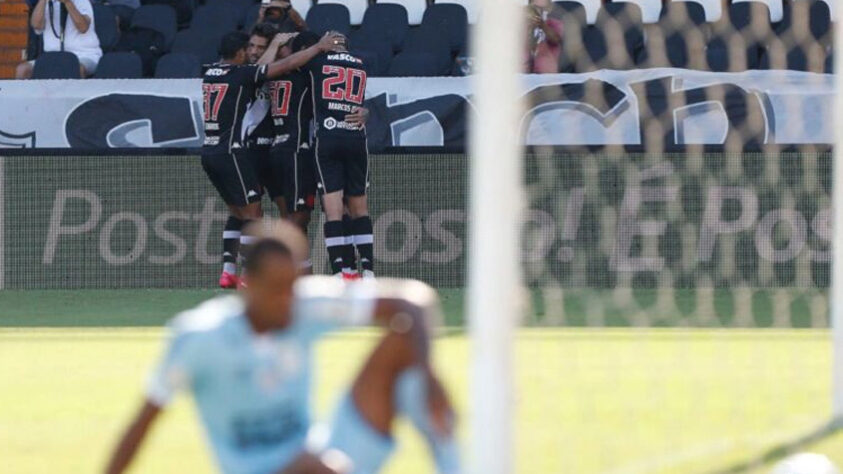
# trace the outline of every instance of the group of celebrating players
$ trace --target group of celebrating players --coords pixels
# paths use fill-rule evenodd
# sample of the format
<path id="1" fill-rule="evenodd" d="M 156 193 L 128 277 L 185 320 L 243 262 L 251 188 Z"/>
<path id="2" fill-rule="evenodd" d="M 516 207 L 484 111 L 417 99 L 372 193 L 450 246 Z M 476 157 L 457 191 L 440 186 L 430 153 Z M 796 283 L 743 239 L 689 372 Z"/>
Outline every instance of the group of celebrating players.
<path id="1" fill-rule="evenodd" d="M 181 388 L 191 391 L 220 469 L 227 474 L 373 474 L 379 472 L 394 449 L 392 426 L 395 417 L 405 416 L 428 442 L 437 473 L 454 474 L 460 471 L 459 454 L 454 438 L 454 411 L 430 361 L 430 327 L 440 311 L 436 291 L 421 282 L 372 277 L 372 227 L 366 208 L 367 156 L 365 128 L 366 110 L 361 110 L 366 78 L 361 60 L 346 51 L 346 38 L 338 34 L 262 35 L 260 25 L 251 37 L 236 32 L 223 37 L 220 49 L 222 61 L 206 67 L 203 83 L 206 139 L 201 164 L 231 211 L 224 235 L 225 263 L 221 286 L 237 286 L 235 253 L 244 253 L 243 265 L 248 281 L 237 294 L 215 298 L 171 320 L 169 345 L 150 379 L 140 408 L 116 446 L 105 472 L 122 473 L 129 465 L 159 414 Z M 310 409 L 314 346 L 321 335 L 333 328 L 371 324 L 383 327 L 383 335 L 340 401 L 329 426 L 312 425 Z M 326 217 L 325 240 L 334 273 L 345 277 L 308 276 L 309 246 L 304 232 L 319 187 Z M 260 198 L 266 191 L 288 219 L 245 225 L 261 217 Z M 356 278 L 355 247 L 360 257 L 362 277 Z M 311 118 L 315 125 L 312 140 L 308 130 Z M 345 207 L 351 218 L 342 222 Z"/>
<path id="2" fill-rule="evenodd" d="M 223 232 L 223 268 L 219 283 L 222 288 L 235 288 L 242 283 L 237 271 L 237 263 L 242 260 L 251 237 L 241 231 L 247 223 L 262 217 L 261 200 L 265 192 L 276 205 L 282 216 L 289 219 L 306 232 L 318 193 L 325 216 L 324 237 L 333 274 L 349 280 L 374 277 L 373 230 L 366 198 L 368 182 L 368 156 L 365 123 L 369 113 L 363 106 L 367 75 L 362 60 L 348 52 L 345 36 L 331 32 L 320 38 L 312 32 L 277 33 L 272 24 L 257 24 L 250 35 L 234 32 L 223 37 L 220 48 L 221 62 L 205 67 L 203 79 L 205 141 L 202 153 L 202 167 L 230 210 Z M 312 264 L 308 258 L 303 264 L 309 273 Z"/>

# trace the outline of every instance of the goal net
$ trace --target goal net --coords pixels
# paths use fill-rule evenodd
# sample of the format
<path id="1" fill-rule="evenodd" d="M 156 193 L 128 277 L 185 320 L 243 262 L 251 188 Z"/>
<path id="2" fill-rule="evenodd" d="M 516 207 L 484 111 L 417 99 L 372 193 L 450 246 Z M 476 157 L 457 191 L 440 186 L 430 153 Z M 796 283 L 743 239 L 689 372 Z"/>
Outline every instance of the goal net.
<path id="1" fill-rule="evenodd" d="M 836 169 L 831 145 L 839 133 L 819 131 L 835 119 L 830 5 L 819 0 L 787 2 L 557 2 L 542 25 L 529 25 L 523 52 L 546 40 L 551 19 L 564 25 L 558 68 L 573 75 L 561 81 L 522 75 L 516 88 L 500 78 L 501 51 L 517 39 L 488 24 L 500 17 L 482 17 L 474 38 L 478 67 L 472 162 L 469 304 L 477 360 L 474 368 L 474 462 L 490 453 L 517 472 L 767 472 L 782 458 L 801 451 L 817 451 L 842 464 L 843 440 L 832 420 L 840 411 L 840 385 L 833 391 L 834 355 L 831 332 L 830 289 L 843 275 L 832 270 L 832 231 Z M 491 116 L 503 90 L 524 98 L 523 113 L 504 121 Z M 522 312 L 500 280 L 524 288 Z M 495 451 L 503 439 L 511 439 L 512 456 Z M 508 155 L 513 130 L 524 149 Z M 511 397 L 511 405 L 493 407 L 489 397 Z M 516 264 L 504 245 L 521 249 Z M 509 159 L 519 161 L 523 175 L 508 168 Z M 511 225 L 521 225 L 516 244 L 509 233 Z M 509 67 L 510 76 L 524 69 L 523 61 Z M 507 355 L 490 355 L 496 346 Z"/>

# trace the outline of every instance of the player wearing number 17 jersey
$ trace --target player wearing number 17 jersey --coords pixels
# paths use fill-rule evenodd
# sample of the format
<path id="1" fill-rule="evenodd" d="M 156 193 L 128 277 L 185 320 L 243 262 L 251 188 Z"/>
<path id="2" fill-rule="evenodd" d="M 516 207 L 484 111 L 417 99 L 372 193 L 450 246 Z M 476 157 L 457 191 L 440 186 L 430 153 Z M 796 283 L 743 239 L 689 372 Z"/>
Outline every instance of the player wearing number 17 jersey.
<path id="1" fill-rule="evenodd" d="M 367 206 L 368 166 L 368 153 L 365 126 L 345 120 L 347 115 L 354 112 L 363 105 L 367 76 L 364 63 L 360 58 L 343 49 L 339 52 L 321 54 L 308 63 L 306 68 L 310 77 L 314 119 L 316 128 L 314 150 L 326 217 L 324 228 L 325 243 L 334 274 L 356 275 L 357 270 L 354 266 L 356 249 L 364 278 L 374 277 L 373 256 L 373 229 Z M 345 197 L 352 220 L 346 224 L 342 222 L 343 208 L 343 199 Z M 351 235 L 353 244 L 348 243 L 343 234 Z M 344 225 L 350 225 L 351 229 L 344 229 Z"/>
<path id="2" fill-rule="evenodd" d="M 202 153 L 202 167 L 230 210 L 229 222 L 226 226 L 227 232 L 233 220 L 241 226 L 247 221 L 261 217 L 260 203 L 261 188 L 251 162 L 245 154 L 242 129 L 244 115 L 258 88 L 268 79 L 276 78 L 299 68 L 320 53 L 337 50 L 342 36 L 327 35 L 314 46 L 268 65 L 247 65 L 248 34 L 234 32 L 224 36 L 220 44 L 221 62 L 204 67 L 203 89 L 205 120 L 205 141 Z M 231 239 L 226 239 L 224 234 L 224 263 L 219 285 L 233 288 L 237 283 L 235 264 L 237 256 Z M 247 237 L 240 237 L 240 244 L 246 243 Z"/>

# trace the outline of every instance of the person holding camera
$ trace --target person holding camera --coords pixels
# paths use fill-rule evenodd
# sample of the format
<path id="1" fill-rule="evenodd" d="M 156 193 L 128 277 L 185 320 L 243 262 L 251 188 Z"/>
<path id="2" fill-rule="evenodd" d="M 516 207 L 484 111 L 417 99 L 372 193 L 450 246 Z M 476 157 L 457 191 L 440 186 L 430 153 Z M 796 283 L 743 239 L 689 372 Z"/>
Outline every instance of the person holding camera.
<path id="1" fill-rule="evenodd" d="M 527 72 L 541 74 L 559 72 L 559 54 L 561 50 L 563 30 L 562 21 L 548 16 L 554 5 L 551 0 L 531 0 L 527 8 L 527 14 L 529 41 L 530 48 L 527 63 Z"/>
<path id="2" fill-rule="evenodd" d="M 43 35 L 43 51 L 47 52 L 60 51 L 66 51 L 75 54 L 79 60 L 81 77 L 87 77 L 93 74 L 102 55 L 99 40 L 95 32 L 93 10 L 89 0 L 39 0 L 34 9 L 30 21 L 31 26 L 36 34 Z M 18 65 L 16 72 L 16 79 L 27 79 L 31 78 L 35 61 L 31 60 Z"/>
<path id="3" fill-rule="evenodd" d="M 308 28 L 305 21 L 299 13 L 292 6 L 289 0 L 272 0 L 268 1 L 264 1 L 260 10 L 257 24 L 266 23 L 274 24 L 280 33 L 292 33 L 304 31 Z"/>

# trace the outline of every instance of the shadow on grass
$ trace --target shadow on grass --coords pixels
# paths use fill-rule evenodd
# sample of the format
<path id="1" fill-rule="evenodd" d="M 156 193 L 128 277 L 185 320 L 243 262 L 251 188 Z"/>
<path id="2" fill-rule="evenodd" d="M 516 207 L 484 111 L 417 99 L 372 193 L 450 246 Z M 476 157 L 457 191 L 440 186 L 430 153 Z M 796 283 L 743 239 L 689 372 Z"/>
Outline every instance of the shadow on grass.
<path id="1" fill-rule="evenodd" d="M 843 417 L 838 419 L 825 423 L 815 429 L 796 438 L 773 446 L 758 456 L 741 462 L 722 470 L 712 471 L 712 474 L 735 474 L 744 473 L 756 470 L 766 465 L 802 451 L 809 446 L 828 438 L 839 432 L 843 429 Z"/>

